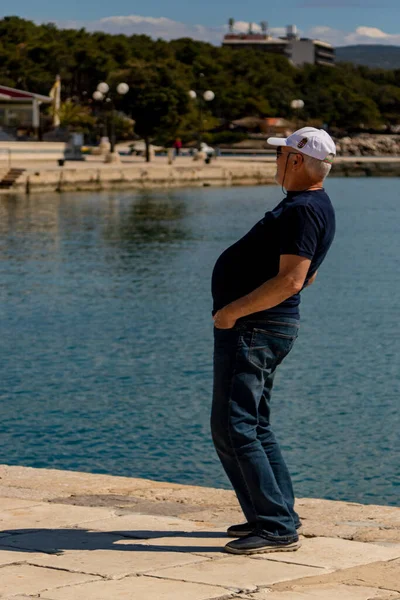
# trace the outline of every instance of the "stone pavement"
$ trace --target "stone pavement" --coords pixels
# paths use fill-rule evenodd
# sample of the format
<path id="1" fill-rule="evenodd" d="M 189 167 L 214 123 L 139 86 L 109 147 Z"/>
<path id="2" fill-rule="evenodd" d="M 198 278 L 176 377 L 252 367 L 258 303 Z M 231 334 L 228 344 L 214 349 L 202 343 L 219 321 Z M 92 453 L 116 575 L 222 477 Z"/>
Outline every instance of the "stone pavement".
<path id="1" fill-rule="evenodd" d="M 0 600 L 36 598 L 47 600 L 204 600 L 212 599 L 283 600 L 400 600 L 400 510 L 396 508 L 309 499 L 298 499 L 297 507 L 303 522 L 302 546 L 297 552 L 240 556 L 223 553 L 223 546 L 227 543 L 226 526 L 243 520 L 234 494 L 230 491 L 110 476 L 0 465 Z"/>

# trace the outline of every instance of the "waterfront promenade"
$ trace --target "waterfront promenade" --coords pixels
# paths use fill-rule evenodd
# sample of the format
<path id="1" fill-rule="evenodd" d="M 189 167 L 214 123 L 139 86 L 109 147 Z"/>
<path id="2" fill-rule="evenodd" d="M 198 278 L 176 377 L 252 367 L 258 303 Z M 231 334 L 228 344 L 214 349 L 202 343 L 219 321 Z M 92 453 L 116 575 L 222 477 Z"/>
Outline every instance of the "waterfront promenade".
<path id="1" fill-rule="evenodd" d="M 158 187 L 175 187 L 215 185 L 267 184 L 274 182 L 275 162 L 272 158 L 251 161 L 247 156 L 243 159 L 233 158 L 220 158 L 207 165 L 202 161 L 194 161 L 189 157 L 179 157 L 170 166 L 166 157 L 155 157 L 149 164 L 141 157 L 122 156 L 119 164 L 106 164 L 102 157 L 87 156 L 85 161 L 67 161 L 63 167 L 58 166 L 56 161 L 24 161 L 20 159 L 12 162 L 12 169 L 24 169 L 12 187 L 12 191 L 20 192 L 53 191 L 68 191 L 122 189 L 142 189 Z M 4 163 L 0 163 L 0 181 L 8 169 Z"/>
<path id="2" fill-rule="evenodd" d="M 302 546 L 297 552 L 255 555 L 251 557 L 229 555 L 222 551 L 227 541 L 226 526 L 243 520 L 233 492 L 138 479 L 1 465 L 0 471 L 0 596 L 2 600 L 37 598 L 45 600 L 206 600 L 210 599 L 287 600 L 400 600 L 400 508 L 300 498 L 297 505 L 303 524 L 301 535 Z"/>
<path id="3" fill-rule="evenodd" d="M 17 157 L 9 163 L 4 160 L 0 161 L 0 182 L 12 172 L 12 184 L 9 188 L 1 189 L 0 193 L 31 193 L 40 192 L 124 189 L 148 189 L 156 187 L 170 188 L 170 187 L 234 185 L 262 185 L 274 183 L 275 159 L 273 155 L 266 156 L 220 157 L 207 165 L 202 161 L 195 161 L 190 157 L 179 157 L 170 165 L 165 156 L 158 156 L 150 163 L 145 163 L 142 157 L 130 156 L 122 156 L 120 164 L 105 164 L 102 157 L 87 156 L 85 161 L 66 161 L 65 166 L 58 166 L 57 160 L 23 160 Z M 334 163 L 332 175 L 348 177 L 375 176 L 386 177 L 400 176 L 400 157 L 338 157 Z"/>

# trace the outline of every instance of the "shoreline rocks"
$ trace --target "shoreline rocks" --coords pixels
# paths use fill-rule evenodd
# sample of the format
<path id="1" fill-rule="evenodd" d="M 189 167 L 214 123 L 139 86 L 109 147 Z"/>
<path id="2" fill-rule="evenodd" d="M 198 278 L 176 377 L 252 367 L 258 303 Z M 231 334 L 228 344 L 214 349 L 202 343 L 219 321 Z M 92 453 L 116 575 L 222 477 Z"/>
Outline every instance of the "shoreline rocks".
<path id="1" fill-rule="evenodd" d="M 400 135 L 387 135 L 383 134 L 379 135 L 360 134 L 360 135 L 352 137 L 348 136 L 341 138 L 335 140 L 338 156 L 393 156 L 400 155 Z"/>

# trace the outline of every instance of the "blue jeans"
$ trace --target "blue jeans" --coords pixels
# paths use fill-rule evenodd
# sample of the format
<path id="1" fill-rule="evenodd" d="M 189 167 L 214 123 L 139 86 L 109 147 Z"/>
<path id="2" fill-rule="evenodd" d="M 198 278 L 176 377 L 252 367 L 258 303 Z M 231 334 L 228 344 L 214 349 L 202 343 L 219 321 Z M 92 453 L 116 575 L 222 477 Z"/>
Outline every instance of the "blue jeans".
<path id="1" fill-rule="evenodd" d="M 233 329 L 224 330 L 214 328 L 214 379 L 211 424 L 212 438 L 218 455 L 235 491 L 241 507 L 248 522 L 255 522 L 264 533 L 286 541 L 298 536 L 295 527 L 300 518 L 294 509 L 294 494 L 289 472 L 270 424 L 270 400 L 274 377 L 278 366 L 290 351 L 298 335 L 299 323 L 297 319 L 282 317 L 271 317 L 264 320 L 252 320 L 250 316 L 237 322 Z"/>

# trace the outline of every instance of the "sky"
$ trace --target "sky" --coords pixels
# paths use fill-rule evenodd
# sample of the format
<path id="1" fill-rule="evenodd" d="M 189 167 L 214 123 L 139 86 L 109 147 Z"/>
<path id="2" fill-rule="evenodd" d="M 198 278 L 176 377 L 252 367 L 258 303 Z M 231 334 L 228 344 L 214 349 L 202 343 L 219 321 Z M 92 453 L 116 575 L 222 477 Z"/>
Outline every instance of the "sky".
<path id="1" fill-rule="evenodd" d="M 249 22 L 253 22 L 255 31 L 262 20 L 268 21 L 272 35 L 282 35 L 287 24 L 296 24 L 301 35 L 325 40 L 337 46 L 357 44 L 385 44 L 400 45 L 400 0 L 244 0 L 148 0 L 142 3 L 135 0 L 115 0 L 108 2 L 97 0 L 69 0 L 65 2 L 45 0 L 0 0 L 0 17 L 14 15 L 32 20 L 38 23 L 52 22 L 61 27 L 84 27 L 90 31 L 100 30 L 112 33 L 144 33 L 156 38 L 172 39 L 180 37 L 190 37 L 219 44 L 227 28 L 227 20 L 231 17 L 236 20 L 236 30 L 241 31 L 247 30 Z"/>

